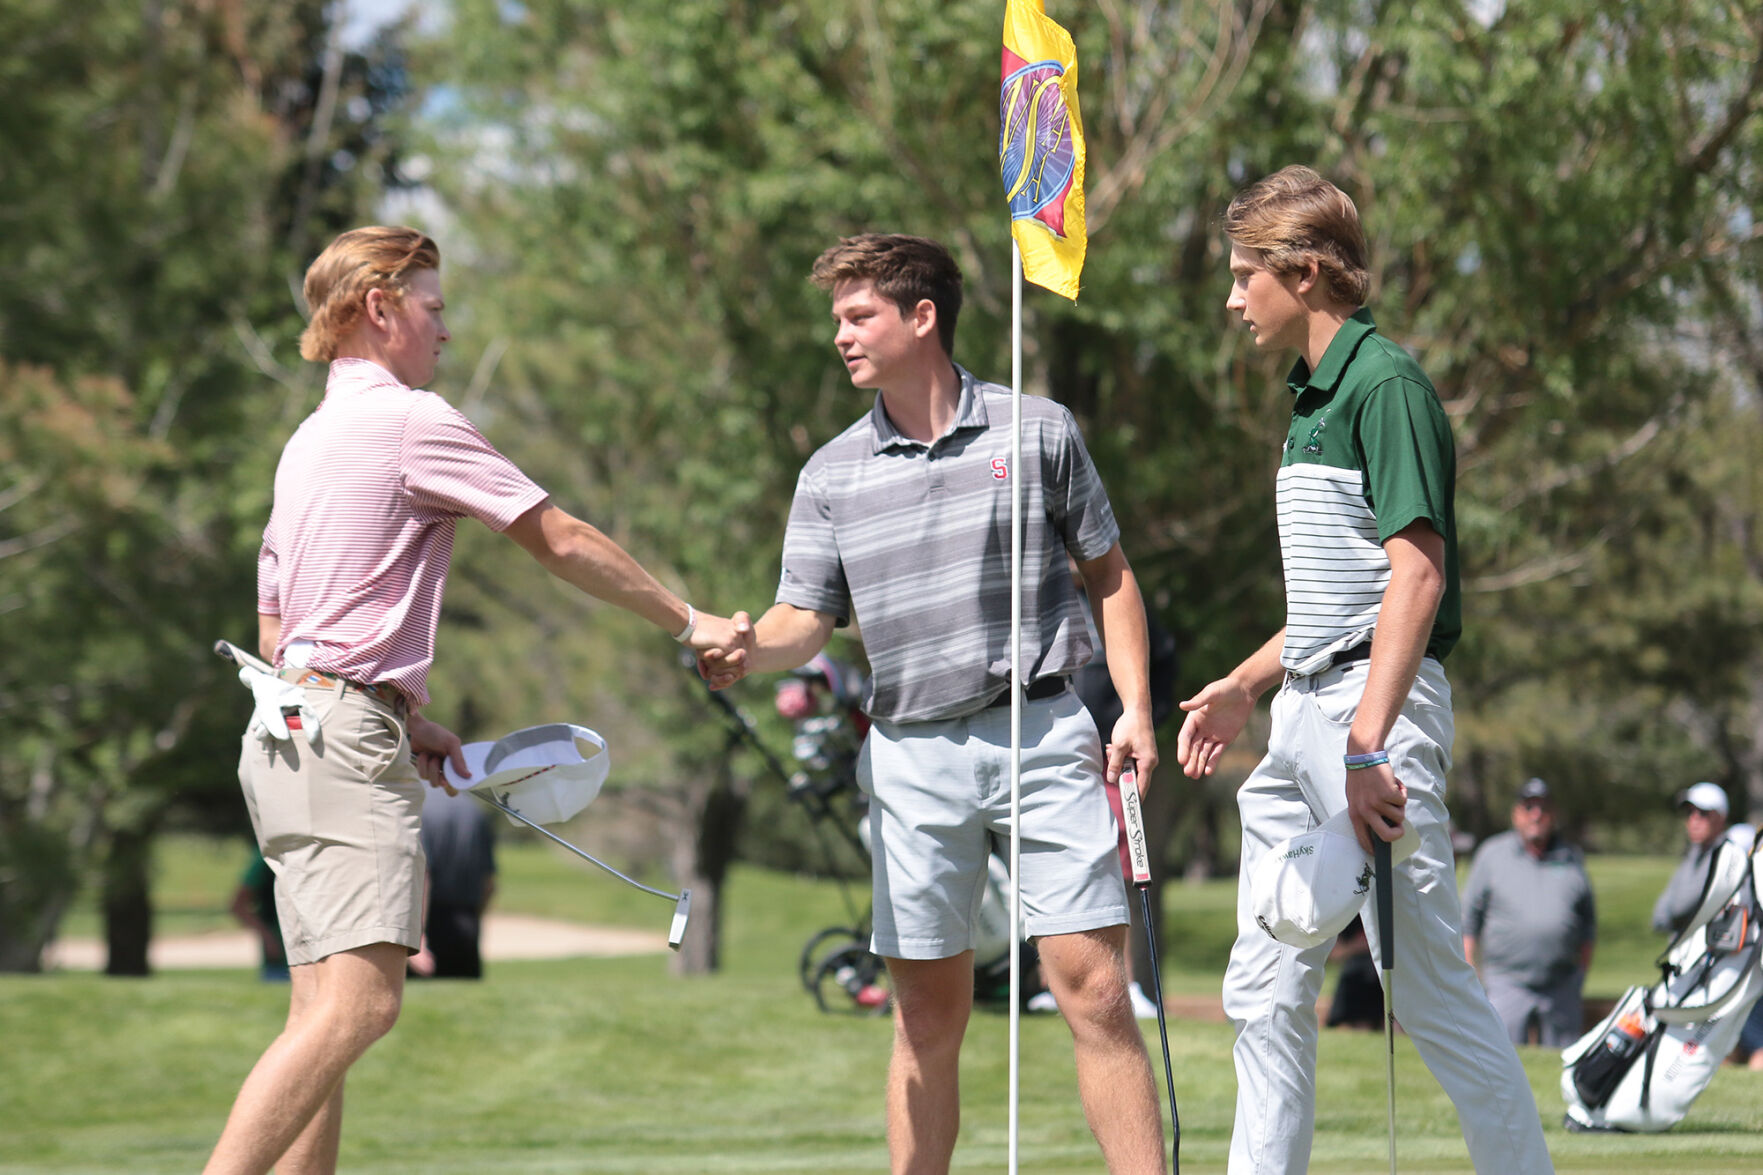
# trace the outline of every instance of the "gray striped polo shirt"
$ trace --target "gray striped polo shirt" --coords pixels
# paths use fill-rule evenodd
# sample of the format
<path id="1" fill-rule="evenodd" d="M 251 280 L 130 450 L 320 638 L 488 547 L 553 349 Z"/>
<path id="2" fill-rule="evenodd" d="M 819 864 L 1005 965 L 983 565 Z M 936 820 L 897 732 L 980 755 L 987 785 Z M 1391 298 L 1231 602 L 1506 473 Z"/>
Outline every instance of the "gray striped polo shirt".
<path id="1" fill-rule="evenodd" d="M 878 720 L 906 722 L 952 718 L 979 711 L 1000 695 L 1009 682 L 1011 591 L 1010 573 L 1012 397 L 1008 389 L 976 380 L 957 365 L 962 387 L 956 418 L 947 433 L 928 445 L 902 435 L 887 417 L 879 392 L 872 411 L 812 455 L 799 476 L 785 539 L 778 602 L 859 623 L 872 674 L 864 709 Z M 1024 483 L 1022 645 L 1028 680 L 1072 673 L 1088 660 L 1092 650 L 1065 553 L 1084 561 L 1106 555 L 1120 536 L 1109 502 L 1071 413 L 1055 401 L 1024 395 L 1022 445 Z"/>

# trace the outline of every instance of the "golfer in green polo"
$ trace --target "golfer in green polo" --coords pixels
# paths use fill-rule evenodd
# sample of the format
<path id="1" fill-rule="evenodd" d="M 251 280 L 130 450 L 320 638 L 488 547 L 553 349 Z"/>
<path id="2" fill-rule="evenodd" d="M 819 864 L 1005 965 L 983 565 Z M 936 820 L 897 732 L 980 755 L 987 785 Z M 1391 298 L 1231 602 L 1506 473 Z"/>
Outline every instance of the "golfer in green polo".
<path id="1" fill-rule="evenodd" d="M 1461 924 L 1444 792 L 1454 730 L 1450 689 L 1442 664 L 1461 628 L 1453 505 L 1454 451 L 1448 420 L 1431 384 L 1410 355 L 1378 332 L 1364 303 L 1369 283 L 1365 239 L 1354 204 L 1344 193 L 1307 167 L 1289 167 L 1239 192 L 1224 217 L 1233 283 L 1226 307 L 1241 316 L 1259 349 L 1297 353 L 1288 381 L 1294 409 L 1277 476 L 1277 512 L 1287 597 L 1287 625 L 1247 660 L 1188 700 L 1176 756 L 1190 778 L 1210 774 L 1264 692 L 1276 686 L 1268 754 L 1239 790 L 1243 879 L 1272 847 L 1346 809 L 1366 848 L 1372 835 L 1394 842 L 1411 820 L 1421 847 L 1395 869 L 1395 1015 L 1454 1104 L 1477 1172 L 1528 1175 L 1552 1171 L 1534 1099 L 1502 1026 L 1461 952 Z M 1236 1027 L 1237 1106 L 1229 1166 L 1232 1175 L 1306 1170 L 1315 1119 L 1316 1003 L 1331 942 L 1301 949 L 1276 942 L 1249 913 L 1248 886 L 1240 882 L 1238 932 L 1225 979 L 1224 1007 Z M 1383 929 L 1368 907 L 1363 917 L 1375 954 Z"/>

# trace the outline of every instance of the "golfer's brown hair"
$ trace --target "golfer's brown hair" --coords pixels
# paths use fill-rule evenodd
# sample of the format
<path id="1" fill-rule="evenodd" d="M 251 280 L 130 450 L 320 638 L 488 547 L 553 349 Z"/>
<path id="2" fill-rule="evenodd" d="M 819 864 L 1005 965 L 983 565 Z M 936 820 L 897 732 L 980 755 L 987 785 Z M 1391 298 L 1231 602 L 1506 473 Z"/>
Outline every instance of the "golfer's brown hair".
<path id="1" fill-rule="evenodd" d="M 811 270 L 811 279 L 817 287 L 829 291 L 846 280 L 870 280 L 876 293 L 893 303 L 904 317 L 911 314 L 921 300 L 929 299 L 935 307 L 939 340 L 946 354 L 952 357 L 956 325 L 963 300 L 963 279 L 957 262 L 941 244 L 926 238 L 899 234 L 868 233 L 842 239 L 819 256 Z"/>
<path id="2" fill-rule="evenodd" d="M 1305 272 L 1314 260 L 1328 292 L 1337 301 L 1354 307 L 1365 303 L 1369 287 L 1368 250 L 1356 206 L 1344 192 L 1310 168 L 1293 164 L 1246 187 L 1235 196 L 1224 214 L 1224 232 L 1238 247 L 1258 251 L 1266 268 L 1279 276 Z"/>
<path id="3" fill-rule="evenodd" d="M 307 360 L 325 362 L 334 359 L 341 344 L 358 325 L 365 310 L 368 291 L 382 289 L 397 303 L 402 303 L 411 273 L 425 269 L 440 269 L 440 251 L 434 240 L 416 229 L 400 226 L 369 226 L 343 232 L 313 261 L 304 278 L 304 296 L 311 316 L 300 340 L 301 356 Z"/>

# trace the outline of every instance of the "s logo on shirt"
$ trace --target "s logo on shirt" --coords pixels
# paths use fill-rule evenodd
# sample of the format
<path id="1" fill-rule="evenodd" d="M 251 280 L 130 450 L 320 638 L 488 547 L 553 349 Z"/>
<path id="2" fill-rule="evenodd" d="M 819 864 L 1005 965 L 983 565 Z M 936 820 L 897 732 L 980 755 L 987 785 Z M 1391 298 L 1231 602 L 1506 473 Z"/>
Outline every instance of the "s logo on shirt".
<path id="1" fill-rule="evenodd" d="M 991 460 L 992 478 L 1001 481 L 1008 479 L 1008 464 L 1006 458 L 998 457 Z"/>

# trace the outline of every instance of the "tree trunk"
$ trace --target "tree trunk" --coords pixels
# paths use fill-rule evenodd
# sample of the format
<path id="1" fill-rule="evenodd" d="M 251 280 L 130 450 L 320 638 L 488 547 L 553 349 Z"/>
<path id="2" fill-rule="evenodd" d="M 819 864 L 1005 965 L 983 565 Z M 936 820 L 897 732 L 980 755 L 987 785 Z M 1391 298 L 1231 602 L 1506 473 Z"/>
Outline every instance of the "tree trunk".
<path id="1" fill-rule="evenodd" d="M 1221 873 L 1217 806 L 1205 787 L 1192 790 L 1194 813 L 1190 838 L 1190 846 L 1184 873 L 1184 880 L 1197 884 Z"/>
<path id="2" fill-rule="evenodd" d="M 1450 811 L 1457 829 L 1471 833 L 1476 844 L 1501 830 L 1488 804 L 1485 782 L 1492 774 L 1488 752 L 1479 744 L 1466 756 L 1458 760 L 1450 777 Z"/>
<path id="3" fill-rule="evenodd" d="M 1748 668 L 1749 695 L 1741 710 L 1745 729 L 1742 741 L 1743 750 L 1738 757 L 1738 773 L 1733 781 L 1742 798 L 1735 810 L 1735 819 L 1745 819 L 1754 824 L 1763 823 L 1763 662 L 1754 658 Z"/>
<path id="4" fill-rule="evenodd" d="M 686 822 L 697 831 L 691 841 L 677 841 L 674 854 L 677 874 L 692 892 L 690 917 L 680 949 L 671 961 L 670 969 L 675 975 L 706 974 L 720 969 L 722 887 L 735 857 L 748 796 L 746 785 L 734 780 L 730 754 L 719 757 L 711 782 L 686 788 Z"/>
<path id="5" fill-rule="evenodd" d="M 148 976 L 151 972 L 148 957 L 153 915 L 149 884 L 149 867 L 152 839 L 151 832 L 144 830 L 113 831 L 104 867 L 101 899 L 107 955 L 105 974 L 113 976 Z"/>
<path id="6" fill-rule="evenodd" d="M 0 860 L 0 973 L 40 973 L 43 969 L 43 953 L 58 931 L 63 915 L 74 897 L 75 887 L 71 871 L 53 866 L 34 872 L 19 860 L 20 854 L 0 851 L 7 860 Z M 9 872 L 15 874 L 9 881 L 4 875 Z"/>
<path id="7" fill-rule="evenodd" d="M 26 802 L 0 809 L 0 973 L 39 973 L 43 968 L 43 951 L 56 936 L 65 913 L 72 903 L 78 888 L 78 864 L 94 835 L 96 805 L 92 805 L 71 832 L 44 823 L 57 785 L 54 751 L 44 750 L 32 768 Z"/>

